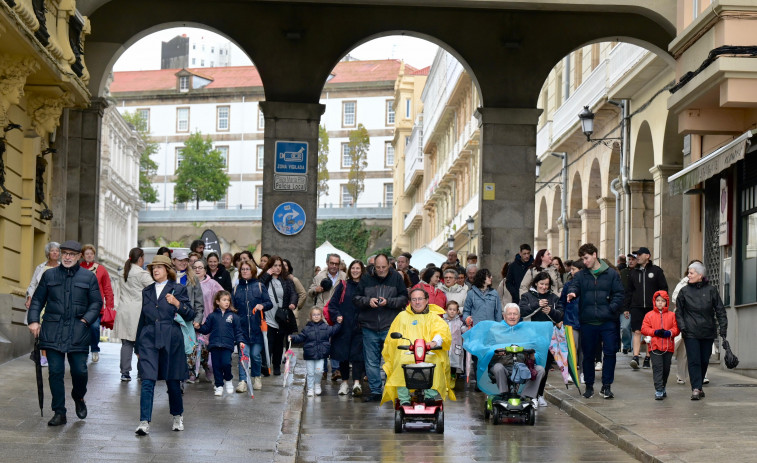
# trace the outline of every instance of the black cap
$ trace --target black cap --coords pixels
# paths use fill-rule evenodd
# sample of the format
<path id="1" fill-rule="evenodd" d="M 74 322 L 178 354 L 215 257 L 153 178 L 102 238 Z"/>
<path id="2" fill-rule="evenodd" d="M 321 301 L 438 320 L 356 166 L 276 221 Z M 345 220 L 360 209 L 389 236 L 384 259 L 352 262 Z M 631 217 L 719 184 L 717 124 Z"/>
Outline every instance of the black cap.
<path id="1" fill-rule="evenodd" d="M 631 253 L 627 254 L 628 259 L 629 258 L 632 258 L 637 259 L 637 254 L 635 253 Z"/>
<path id="2" fill-rule="evenodd" d="M 320 282 L 320 286 L 325 290 L 323 291 L 329 291 L 333 288 L 333 284 L 330 278 L 326 277 Z"/>
<path id="3" fill-rule="evenodd" d="M 67 240 L 60 245 L 60 249 L 61 251 L 66 250 L 74 251 L 75 252 L 81 252 L 82 248 L 81 244 L 78 242 L 74 240 Z"/>
<path id="4" fill-rule="evenodd" d="M 641 254 L 647 254 L 651 255 L 651 253 L 648 248 L 644 247 L 641 247 L 634 253 L 638 255 Z"/>

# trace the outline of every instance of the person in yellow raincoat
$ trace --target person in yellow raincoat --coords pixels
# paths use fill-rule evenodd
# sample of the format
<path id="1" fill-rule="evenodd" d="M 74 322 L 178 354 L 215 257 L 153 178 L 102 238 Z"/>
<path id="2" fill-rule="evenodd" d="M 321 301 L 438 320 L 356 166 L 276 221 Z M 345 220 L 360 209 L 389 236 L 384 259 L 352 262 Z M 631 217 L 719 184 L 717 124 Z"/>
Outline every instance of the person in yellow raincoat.
<path id="1" fill-rule="evenodd" d="M 398 350 L 397 345 L 407 345 L 407 340 L 390 338 L 392 332 L 402 333 L 403 337 L 411 340 L 422 339 L 430 343 L 431 348 L 440 345 L 442 349 L 428 352 L 425 361 L 436 365 L 433 382 L 433 388 L 425 391 L 424 399 L 430 400 L 450 398 L 455 401 L 455 395 L 449 383 L 450 375 L 450 366 L 448 354 L 451 344 L 451 333 L 447 324 L 441 317 L 444 313 L 444 309 L 436 305 L 428 303 L 428 295 L 422 288 L 415 288 L 410 294 L 410 303 L 404 311 L 397 315 L 388 331 L 382 353 L 385 362 L 383 367 L 387 378 L 382 398 L 381 403 L 399 398 L 402 404 L 410 404 L 410 392 L 405 386 L 404 373 L 402 365 L 415 363 L 415 358 L 411 351 Z"/>

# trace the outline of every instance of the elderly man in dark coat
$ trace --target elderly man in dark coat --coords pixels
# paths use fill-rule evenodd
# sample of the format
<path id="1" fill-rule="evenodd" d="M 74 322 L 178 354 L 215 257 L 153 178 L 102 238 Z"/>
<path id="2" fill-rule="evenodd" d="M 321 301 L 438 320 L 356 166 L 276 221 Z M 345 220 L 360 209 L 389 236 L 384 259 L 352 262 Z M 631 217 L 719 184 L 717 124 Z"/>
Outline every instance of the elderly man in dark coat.
<path id="1" fill-rule="evenodd" d="M 53 418 L 47 423 L 52 427 L 66 424 L 65 389 L 64 382 L 65 358 L 68 357 L 73 387 L 72 392 L 77 416 L 81 419 L 87 418 L 87 409 L 84 400 L 87 389 L 88 375 L 86 363 L 90 344 L 90 325 L 98 319 L 102 305 L 102 298 L 96 277 L 93 273 L 79 266 L 79 260 L 81 256 L 81 244 L 71 239 L 61 244 L 61 265 L 44 273 L 32 298 L 28 313 L 29 329 L 34 336 L 40 338 L 40 348 L 46 350 L 49 370 L 49 383 L 52 395 Z M 45 306 L 44 324 L 40 325 L 40 313 Z"/>

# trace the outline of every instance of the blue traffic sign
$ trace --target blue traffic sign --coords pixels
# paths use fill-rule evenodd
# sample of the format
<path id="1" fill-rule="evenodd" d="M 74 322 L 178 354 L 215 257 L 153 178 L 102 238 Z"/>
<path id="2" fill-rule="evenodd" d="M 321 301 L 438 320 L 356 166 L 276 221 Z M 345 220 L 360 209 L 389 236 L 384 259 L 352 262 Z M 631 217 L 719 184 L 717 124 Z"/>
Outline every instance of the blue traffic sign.
<path id="1" fill-rule="evenodd" d="M 282 174 L 298 174 L 303 175 L 307 173 L 308 143 L 295 141 L 276 141 L 275 146 L 276 157 L 275 160 L 275 173 Z"/>
<path id="2" fill-rule="evenodd" d="M 304 228 L 306 221 L 306 216 L 304 210 L 299 204 L 292 202 L 284 202 L 275 208 L 273 215 L 273 223 L 276 230 L 283 234 L 288 236 L 295 235 L 300 232 Z"/>

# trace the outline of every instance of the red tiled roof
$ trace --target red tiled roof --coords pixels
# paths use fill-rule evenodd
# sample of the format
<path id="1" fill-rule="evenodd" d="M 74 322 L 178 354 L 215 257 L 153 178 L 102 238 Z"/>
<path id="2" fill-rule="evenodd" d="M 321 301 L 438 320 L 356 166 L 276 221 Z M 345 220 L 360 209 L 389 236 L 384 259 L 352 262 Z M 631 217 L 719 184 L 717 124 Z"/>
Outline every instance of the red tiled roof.
<path id="1" fill-rule="evenodd" d="M 329 80 L 329 84 L 336 84 L 381 81 L 394 81 L 397 77 L 401 64 L 399 60 L 340 61 L 331 73 L 334 77 Z M 177 87 L 176 74 L 181 69 L 165 69 L 163 70 L 114 72 L 114 78 L 110 88 L 111 93 L 173 90 Z M 262 82 L 255 66 L 241 66 L 237 67 L 187 68 L 188 72 L 213 80 L 205 88 L 210 89 L 248 87 L 262 87 Z M 419 72 L 416 68 L 406 64 L 405 73 Z"/>
<path id="2" fill-rule="evenodd" d="M 408 71 L 407 74 L 409 75 L 424 76 L 428 76 L 430 71 L 430 66 L 427 66 L 427 67 L 413 71 Z M 406 66 L 406 69 L 412 69 L 412 67 L 410 66 Z"/>

